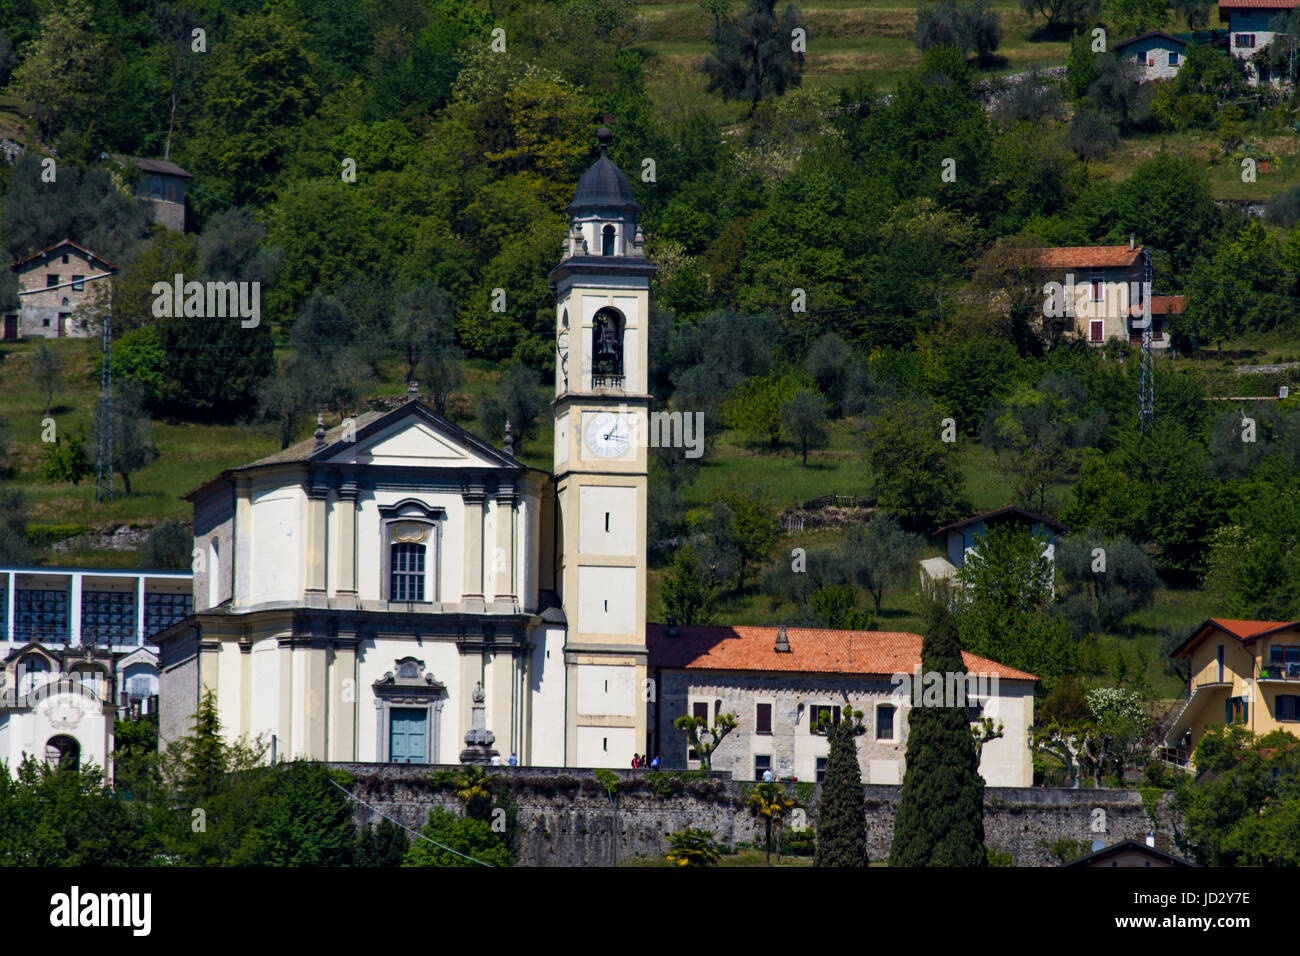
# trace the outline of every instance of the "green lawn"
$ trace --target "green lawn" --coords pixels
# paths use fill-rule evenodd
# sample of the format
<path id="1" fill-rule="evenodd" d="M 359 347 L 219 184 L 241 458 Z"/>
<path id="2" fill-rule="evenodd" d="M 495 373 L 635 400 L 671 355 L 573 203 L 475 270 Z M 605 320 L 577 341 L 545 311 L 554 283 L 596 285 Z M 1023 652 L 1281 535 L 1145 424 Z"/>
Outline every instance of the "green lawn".
<path id="1" fill-rule="evenodd" d="M 892 88 L 906 71 L 921 60 L 914 43 L 916 4 L 894 0 L 811 0 L 798 4 L 809 34 L 803 83 L 813 87 L 847 83 L 860 77 L 883 89 Z M 637 5 L 645 23 L 645 34 L 637 48 L 651 55 L 650 70 L 652 76 L 693 70 L 711 47 L 711 18 L 695 0 L 644 0 Z M 993 0 L 991 7 L 999 12 L 1003 39 L 997 53 L 1000 60 L 986 71 L 992 75 L 1063 64 L 1067 43 L 1038 37 L 1043 19 L 1026 17 L 1015 0 Z"/>

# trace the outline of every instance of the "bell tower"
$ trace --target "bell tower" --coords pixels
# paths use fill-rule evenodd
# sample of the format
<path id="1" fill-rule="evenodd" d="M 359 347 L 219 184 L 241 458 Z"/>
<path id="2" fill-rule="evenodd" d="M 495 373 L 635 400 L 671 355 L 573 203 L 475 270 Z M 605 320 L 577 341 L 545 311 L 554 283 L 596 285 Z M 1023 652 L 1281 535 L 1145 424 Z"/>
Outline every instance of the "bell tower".
<path id="1" fill-rule="evenodd" d="M 557 507 L 558 588 L 568 626 L 564 657 L 567 690 L 565 740 L 567 766 L 626 767 L 645 747 L 646 609 L 646 551 L 649 280 L 655 269 L 644 257 L 637 205 L 627 178 L 606 155 L 612 133 L 604 127 L 597 132 L 601 154 L 580 178 L 574 198 L 567 208 L 569 223 L 560 263 L 550 274 L 557 295 L 556 392 L 554 403 L 554 467 Z"/>

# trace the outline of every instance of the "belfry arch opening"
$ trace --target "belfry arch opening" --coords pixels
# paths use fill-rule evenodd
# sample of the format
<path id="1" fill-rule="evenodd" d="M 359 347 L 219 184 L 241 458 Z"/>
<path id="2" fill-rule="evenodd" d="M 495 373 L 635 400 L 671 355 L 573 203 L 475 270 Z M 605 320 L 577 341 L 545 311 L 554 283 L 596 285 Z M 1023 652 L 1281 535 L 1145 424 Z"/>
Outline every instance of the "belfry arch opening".
<path id="1" fill-rule="evenodd" d="M 594 388 L 607 387 L 622 388 L 624 378 L 624 336 L 626 321 L 622 314 L 615 309 L 607 307 L 599 310 L 594 316 L 592 330 L 592 384 Z"/>

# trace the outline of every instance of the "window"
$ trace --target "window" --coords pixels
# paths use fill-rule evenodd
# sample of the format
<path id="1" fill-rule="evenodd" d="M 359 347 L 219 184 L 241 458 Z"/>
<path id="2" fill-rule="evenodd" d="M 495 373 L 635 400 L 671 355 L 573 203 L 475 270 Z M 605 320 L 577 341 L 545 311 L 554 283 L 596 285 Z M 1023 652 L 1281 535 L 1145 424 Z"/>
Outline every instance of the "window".
<path id="1" fill-rule="evenodd" d="M 169 182 L 166 186 L 166 198 L 168 202 L 176 202 L 176 194 L 175 185 Z"/>
<path id="2" fill-rule="evenodd" d="M 1220 643 L 1217 647 L 1217 656 L 1216 660 L 1217 668 L 1216 683 L 1224 683 L 1224 645 Z"/>
<path id="3" fill-rule="evenodd" d="M 1168 58 L 1168 66 L 1177 66 L 1179 63 L 1179 53 L 1170 50 Z"/>
<path id="4" fill-rule="evenodd" d="M 67 253 L 63 253 L 61 260 L 61 264 L 69 264 L 69 256 Z"/>
<path id="5" fill-rule="evenodd" d="M 709 707 L 707 702 L 696 702 L 692 704 L 692 716 L 698 720 L 702 720 L 707 723 Z M 692 748 L 688 748 L 687 760 L 695 760 L 699 759 L 697 752 Z"/>
<path id="6" fill-rule="evenodd" d="M 824 719 L 831 726 L 837 725 L 840 721 L 841 707 L 837 705 L 811 705 L 809 709 L 809 726 L 811 734 L 824 734 L 828 732 L 820 726 Z"/>
<path id="7" fill-rule="evenodd" d="M 772 734 L 772 703 L 757 703 L 756 720 L 756 734 Z"/>
<path id="8" fill-rule="evenodd" d="M 771 755 L 756 755 L 754 759 L 755 779 L 760 780 L 764 779 L 764 774 L 772 771 L 772 759 Z"/>
<path id="9" fill-rule="evenodd" d="M 1278 695 L 1274 701 L 1276 719 L 1280 721 L 1295 721 L 1300 720 L 1300 696 L 1292 695 Z"/>
<path id="10" fill-rule="evenodd" d="M 56 274 L 46 274 L 46 287 L 49 288 L 59 286 L 59 276 Z"/>
<path id="11" fill-rule="evenodd" d="M 1249 719 L 1248 708 L 1248 699 L 1244 697 L 1233 697 L 1225 701 L 1225 723 L 1229 724 L 1240 723 L 1247 723 Z"/>
<path id="12" fill-rule="evenodd" d="M 1272 645 L 1270 649 L 1268 667 L 1271 677 L 1300 678 L 1300 646 L 1290 645 Z"/>
<path id="13" fill-rule="evenodd" d="M 151 177 L 149 186 L 150 190 L 150 196 L 156 198 L 161 198 L 163 194 L 163 185 L 161 177 L 155 175 Z"/>
<path id="14" fill-rule="evenodd" d="M 421 602 L 425 600 L 425 545 L 403 542 L 393 542 L 390 546 L 390 585 L 389 600 L 400 602 Z"/>
<path id="15" fill-rule="evenodd" d="M 50 327 L 50 319 L 44 318 L 42 321 L 42 327 Z"/>
<path id="16" fill-rule="evenodd" d="M 84 275 L 73 274 L 71 278 L 73 290 L 84 290 Z"/>
<path id="17" fill-rule="evenodd" d="M 1095 343 L 1099 343 L 1103 341 L 1104 335 L 1104 320 L 1090 320 L 1089 325 L 1089 341 Z"/>
<path id="18" fill-rule="evenodd" d="M 613 256 L 615 253 L 615 229 L 613 225 L 604 225 L 602 232 L 602 256 Z"/>
<path id="19" fill-rule="evenodd" d="M 892 705 L 878 705 L 876 712 L 876 740 L 895 740 L 894 721 L 896 708 Z"/>
<path id="20" fill-rule="evenodd" d="M 1256 38 L 1254 33 L 1242 33 L 1236 35 L 1236 48 L 1254 48 L 1256 44 Z"/>
<path id="21" fill-rule="evenodd" d="M 75 738 L 65 735 L 59 735 L 48 739 L 46 747 L 46 754 L 47 766 L 52 769 L 62 766 L 74 768 L 79 767 L 80 747 Z"/>
<path id="22" fill-rule="evenodd" d="M 822 757 L 818 757 L 816 761 L 815 781 L 818 783 L 824 782 L 825 777 L 828 758 Z"/>

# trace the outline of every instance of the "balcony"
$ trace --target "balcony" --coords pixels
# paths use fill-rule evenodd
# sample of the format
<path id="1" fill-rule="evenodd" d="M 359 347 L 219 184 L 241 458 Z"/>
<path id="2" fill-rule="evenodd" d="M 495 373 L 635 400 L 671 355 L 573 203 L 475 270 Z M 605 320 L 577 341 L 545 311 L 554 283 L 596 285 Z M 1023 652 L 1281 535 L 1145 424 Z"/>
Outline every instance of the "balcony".
<path id="1" fill-rule="evenodd" d="M 622 389 L 624 384 L 624 377 L 622 374 L 608 373 L 599 373 L 593 372 L 592 379 L 592 387 L 595 389 L 603 388 L 616 389 Z"/>
<path id="2" fill-rule="evenodd" d="M 1258 680 L 1262 682 L 1275 683 L 1295 683 L 1300 684 L 1300 662 L 1289 662 L 1284 664 L 1271 664 L 1262 666 L 1260 672 Z"/>

